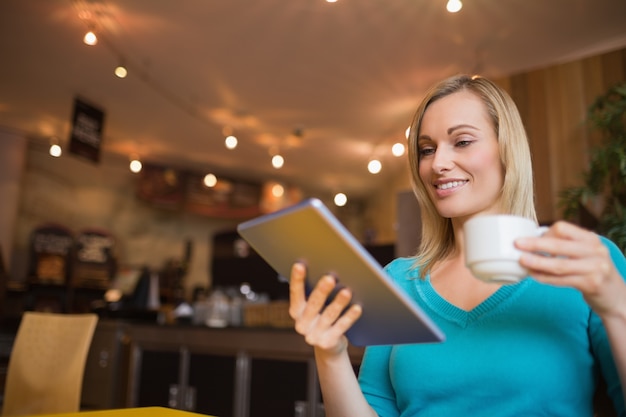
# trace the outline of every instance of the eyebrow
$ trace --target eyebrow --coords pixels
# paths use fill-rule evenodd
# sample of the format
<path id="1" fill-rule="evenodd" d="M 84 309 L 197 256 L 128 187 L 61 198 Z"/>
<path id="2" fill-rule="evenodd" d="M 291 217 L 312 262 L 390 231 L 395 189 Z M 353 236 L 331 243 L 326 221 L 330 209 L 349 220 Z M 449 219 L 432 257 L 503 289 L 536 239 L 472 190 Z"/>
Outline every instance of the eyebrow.
<path id="1" fill-rule="evenodd" d="M 464 128 L 468 128 L 474 130 L 479 130 L 478 128 L 472 125 L 466 124 L 459 124 L 461 125 L 456 125 L 451 127 L 447 129 L 447 134 L 449 135 L 453 133 L 456 130 Z"/>
<path id="2" fill-rule="evenodd" d="M 478 131 L 479 129 L 476 127 L 472 125 L 466 124 L 460 124 L 451 127 L 447 129 L 447 134 L 450 135 L 455 131 L 460 129 L 467 128 Z M 423 140 L 432 141 L 432 138 L 428 135 L 419 135 L 417 138 L 417 142 L 419 142 Z"/>

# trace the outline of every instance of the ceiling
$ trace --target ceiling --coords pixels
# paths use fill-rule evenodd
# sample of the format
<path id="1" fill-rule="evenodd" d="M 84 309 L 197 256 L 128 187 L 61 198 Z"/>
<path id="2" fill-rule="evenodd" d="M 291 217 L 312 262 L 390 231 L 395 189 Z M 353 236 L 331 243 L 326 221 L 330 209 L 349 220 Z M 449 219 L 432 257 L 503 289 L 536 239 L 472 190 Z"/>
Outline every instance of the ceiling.
<path id="1" fill-rule="evenodd" d="M 342 192 L 359 198 L 384 185 L 403 163 L 389 154 L 392 143 L 404 140 L 404 132 L 425 89 L 440 78 L 460 72 L 480 73 L 490 77 L 500 77 L 612 50 L 626 46 L 626 0 L 465 0 L 464 8 L 457 14 L 447 13 L 444 0 L 338 0 L 335 4 L 320 0 L 0 0 L 0 126 L 21 132 L 33 140 L 48 143 L 54 135 L 67 145 L 74 97 L 81 97 L 105 110 L 103 151 L 126 159 L 135 154 L 145 161 L 188 170 L 257 181 L 273 179 L 312 190 Z M 224 129 L 231 129 L 240 142 L 234 151 L 224 147 Z M 100 37 L 96 46 L 82 44 L 83 35 L 91 25 Z M 366 166 L 371 157 L 380 159 L 384 165 L 379 175 L 368 174 Z M 278 171 L 270 165 L 270 153 L 281 152 L 286 164 Z M 114 77 L 113 68 L 123 62 L 130 73 L 124 80 Z"/>

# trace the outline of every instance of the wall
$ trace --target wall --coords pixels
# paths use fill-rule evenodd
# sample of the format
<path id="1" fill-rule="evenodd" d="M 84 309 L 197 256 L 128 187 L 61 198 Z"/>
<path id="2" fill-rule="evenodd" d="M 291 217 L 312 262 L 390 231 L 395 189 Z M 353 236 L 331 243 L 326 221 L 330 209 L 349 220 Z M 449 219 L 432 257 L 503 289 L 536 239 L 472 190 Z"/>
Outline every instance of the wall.
<path id="1" fill-rule="evenodd" d="M 19 207 L 18 206 L 18 200 L 20 189 L 21 178 L 24 170 L 24 162 L 27 142 L 25 138 L 15 132 L 9 131 L 5 129 L 0 129 L 0 246 L 2 259 L 0 259 L 0 265 L 8 266 L 13 253 L 13 238 L 15 231 L 15 221 Z"/>
<path id="2" fill-rule="evenodd" d="M 519 108 L 527 129 L 533 158 L 538 217 L 540 221 L 548 223 L 561 218 L 558 195 L 562 189 L 575 185 L 580 185 L 582 178 L 581 173 L 586 168 L 590 149 L 599 137 L 589 130 L 585 123 L 587 110 L 596 98 L 617 83 L 626 81 L 626 48 L 620 50 L 520 74 L 500 81 L 509 91 Z"/>
<path id="3" fill-rule="evenodd" d="M 186 240 L 193 242 L 193 252 L 185 284 L 187 295 L 191 295 L 194 286 L 209 286 L 212 280 L 210 273 L 213 235 L 218 232 L 235 230 L 237 224 L 244 219 L 227 220 L 207 217 L 180 211 L 170 211 L 156 208 L 137 198 L 135 193 L 136 175 L 130 172 L 127 160 L 104 153 L 98 165 L 65 153 L 60 159 L 49 156 L 47 147 L 31 141 L 25 153 L 25 168 L 19 194 L 19 209 L 15 222 L 15 234 L 11 267 L 12 279 L 25 279 L 28 268 L 28 250 L 30 234 L 37 227 L 46 223 L 56 223 L 66 226 L 76 232 L 84 228 L 102 228 L 113 234 L 117 241 L 117 253 L 120 265 L 141 266 L 145 265 L 157 269 L 161 268 L 167 259 L 182 259 Z M 364 227 L 361 221 L 363 205 L 359 203 L 342 208 L 335 208 L 329 204 L 330 196 L 315 196 L 322 199 L 352 233 L 362 239 Z"/>
<path id="4" fill-rule="evenodd" d="M 49 156 L 46 149 L 30 143 L 27 151 L 25 172 L 21 186 L 20 207 L 17 219 L 12 268 L 12 278 L 24 278 L 27 269 L 29 236 L 32 230 L 43 223 L 60 223 L 76 231 L 85 228 L 103 228 L 111 232 L 117 239 L 117 253 L 121 264 L 160 268 L 167 259 L 182 259 L 185 241 L 189 238 L 193 243 L 193 254 L 185 284 L 188 290 L 195 285 L 207 286 L 210 282 L 209 271 L 210 238 L 215 232 L 235 227 L 236 222 L 209 218 L 180 212 L 172 212 L 153 208 L 135 197 L 134 191 L 135 177 L 128 169 L 128 161 L 104 155 L 100 164 L 96 165 L 66 154 L 59 158 Z"/>

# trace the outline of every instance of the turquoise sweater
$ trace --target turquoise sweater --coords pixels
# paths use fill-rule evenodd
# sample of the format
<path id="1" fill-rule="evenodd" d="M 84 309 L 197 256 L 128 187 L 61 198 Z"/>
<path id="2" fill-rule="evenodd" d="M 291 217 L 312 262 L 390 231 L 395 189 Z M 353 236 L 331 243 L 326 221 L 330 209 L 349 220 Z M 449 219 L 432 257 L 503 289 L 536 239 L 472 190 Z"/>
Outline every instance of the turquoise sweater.
<path id="1" fill-rule="evenodd" d="M 599 373 L 606 379 L 609 393 L 617 407 L 619 416 L 626 416 L 621 388 L 611 355 L 606 334 L 599 317 L 593 313 L 577 290 L 544 285 L 528 278 L 516 284 L 504 286 L 470 312 L 457 308 L 438 295 L 431 285 L 430 277 L 420 281 L 417 270 L 411 270 L 413 259 L 401 258 L 393 261 L 386 268 L 394 281 L 408 293 L 445 333 L 447 339 L 444 343 L 367 347 L 359 373 L 360 386 L 368 401 L 381 417 L 402 416 L 433 416 L 440 417 L 463 416 L 526 416 L 561 416 L 565 417 L 592 416 L 592 400 Z M 618 248 L 611 242 L 603 238 L 621 275 L 626 278 L 626 260 Z"/>

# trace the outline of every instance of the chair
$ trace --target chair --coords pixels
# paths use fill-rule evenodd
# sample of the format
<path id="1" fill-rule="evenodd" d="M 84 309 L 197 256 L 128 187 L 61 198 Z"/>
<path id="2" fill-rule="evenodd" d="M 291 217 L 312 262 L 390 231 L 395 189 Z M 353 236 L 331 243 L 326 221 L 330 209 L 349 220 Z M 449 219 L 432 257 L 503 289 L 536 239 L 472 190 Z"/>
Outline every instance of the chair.
<path id="1" fill-rule="evenodd" d="M 78 412 L 80 408 L 80 401 L 85 363 L 98 319 L 96 314 L 61 314 L 30 312 L 25 312 L 20 323 L 8 364 L 2 415 L 10 416 Z"/>

